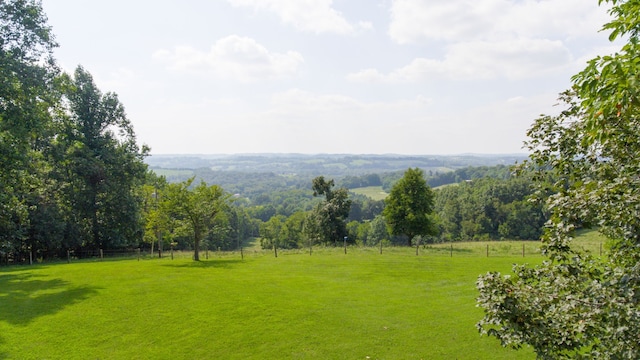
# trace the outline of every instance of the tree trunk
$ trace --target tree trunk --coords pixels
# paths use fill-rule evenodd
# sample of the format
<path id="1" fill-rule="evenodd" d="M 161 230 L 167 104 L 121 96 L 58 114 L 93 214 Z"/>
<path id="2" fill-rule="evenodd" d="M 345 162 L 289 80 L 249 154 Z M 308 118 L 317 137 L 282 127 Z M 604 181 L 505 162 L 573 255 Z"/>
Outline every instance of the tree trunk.
<path id="1" fill-rule="evenodd" d="M 201 234 L 199 230 L 196 229 L 194 232 L 194 261 L 200 261 L 199 256 L 199 250 Z"/>

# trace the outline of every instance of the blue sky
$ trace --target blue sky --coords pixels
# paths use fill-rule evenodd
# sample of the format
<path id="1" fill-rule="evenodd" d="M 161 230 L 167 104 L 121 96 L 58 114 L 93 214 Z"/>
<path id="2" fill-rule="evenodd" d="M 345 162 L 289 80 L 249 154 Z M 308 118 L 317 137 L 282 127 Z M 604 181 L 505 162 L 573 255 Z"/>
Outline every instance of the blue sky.
<path id="1" fill-rule="evenodd" d="M 140 142 L 150 146 L 153 154 L 309 153 L 400 154 L 521 153 L 526 131 L 539 114 L 556 114 L 556 95 L 569 87 L 571 76 L 583 68 L 589 58 L 614 52 L 616 48 L 599 29 L 609 18 L 605 7 L 598 7 L 597 0 L 170 0 L 147 1 L 111 0 L 45 0 L 41 1 L 60 47 L 56 51 L 56 59 L 70 73 L 80 64 L 93 75 L 102 92 L 115 91 L 125 107 Z"/>

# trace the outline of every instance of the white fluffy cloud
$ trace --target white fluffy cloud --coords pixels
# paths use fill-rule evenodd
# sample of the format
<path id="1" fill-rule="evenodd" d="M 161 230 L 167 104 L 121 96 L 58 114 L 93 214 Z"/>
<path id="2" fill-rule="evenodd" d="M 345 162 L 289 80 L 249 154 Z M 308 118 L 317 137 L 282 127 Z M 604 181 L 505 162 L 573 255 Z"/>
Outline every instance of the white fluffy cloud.
<path id="1" fill-rule="evenodd" d="M 277 15 L 283 23 L 291 25 L 297 29 L 303 31 L 317 33 L 327 33 L 348 34 L 353 33 L 359 29 L 371 29 L 371 23 L 363 22 L 355 25 L 348 22 L 341 13 L 332 7 L 332 0 L 227 0 L 231 5 L 239 7 L 249 7 L 255 10 L 264 10 L 269 11 Z"/>
<path id="2" fill-rule="evenodd" d="M 584 64 L 584 50 L 572 45 L 599 36 L 597 31 L 607 20 L 606 10 L 598 7 L 596 2 L 581 0 L 392 0 L 390 8 L 391 19 L 388 35 L 396 44 L 426 46 L 432 50 L 441 47 L 441 57 L 417 57 L 407 64 L 385 73 L 372 67 L 348 75 L 347 79 L 352 82 L 410 83 L 436 79 L 457 80 L 500 79 L 516 80 L 557 74 L 570 68 L 575 70 L 577 61 Z"/>
<path id="3" fill-rule="evenodd" d="M 218 40 L 207 52 L 188 46 L 179 46 L 171 50 L 162 49 L 155 52 L 153 57 L 162 62 L 171 70 L 199 74 L 209 74 L 219 78 L 231 79 L 243 82 L 249 82 L 266 79 L 271 79 L 292 76 L 296 74 L 304 59 L 300 53 L 293 51 L 282 53 L 271 52 L 263 46 L 250 38 L 233 35 Z"/>
<path id="4" fill-rule="evenodd" d="M 585 35 L 592 36 L 607 19 L 606 12 L 597 6 L 596 1 L 574 0 L 522 0 L 518 1 L 508 0 L 393 0 L 391 7 L 391 22 L 389 28 L 389 35 L 396 42 L 402 44 L 430 40 L 463 41 L 488 41 L 510 39 L 522 37 L 563 39 Z"/>
<path id="5" fill-rule="evenodd" d="M 407 65 L 384 74 L 375 69 L 367 69 L 347 75 L 348 80 L 355 82 L 409 83 L 435 79 L 472 80 L 500 78 L 509 80 L 530 78 L 560 70 L 571 60 L 571 54 L 559 41 L 528 39 L 513 40 L 496 42 L 478 41 L 452 44 L 447 48 L 444 59 L 417 58 Z"/>

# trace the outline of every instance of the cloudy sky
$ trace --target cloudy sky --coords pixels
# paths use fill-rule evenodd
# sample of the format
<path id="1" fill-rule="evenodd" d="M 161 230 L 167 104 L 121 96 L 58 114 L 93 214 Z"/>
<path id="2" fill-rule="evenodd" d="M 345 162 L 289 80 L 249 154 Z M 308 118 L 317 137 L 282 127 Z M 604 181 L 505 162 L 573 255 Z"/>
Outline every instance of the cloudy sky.
<path id="1" fill-rule="evenodd" d="M 596 55 L 613 53 L 616 49 L 599 30 L 609 18 L 605 7 L 598 7 L 597 0 L 165 0 L 145 1 L 115 0 L 41 0 L 60 47 L 55 53 L 59 63 L 70 73 L 80 64 L 91 73 L 102 91 L 118 93 L 140 141 L 152 147 L 152 154 L 313 153 L 395 154 L 522 153 L 526 130 L 540 113 L 554 114 L 557 94 L 569 87 L 570 77 L 584 67 L 586 61 Z"/>

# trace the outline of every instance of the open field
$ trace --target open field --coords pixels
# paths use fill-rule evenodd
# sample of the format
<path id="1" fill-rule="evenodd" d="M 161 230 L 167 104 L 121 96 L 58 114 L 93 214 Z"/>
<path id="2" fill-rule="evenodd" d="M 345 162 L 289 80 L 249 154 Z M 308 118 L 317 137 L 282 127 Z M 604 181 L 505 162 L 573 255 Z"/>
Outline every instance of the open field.
<path id="1" fill-rule="evenodd" d="M 209 258 L 196 264 L 185 254 L 170 258 L 108 260 L 6 267 L 0 268 L 0 359 L 323 359 L 530 359 L 534 357 L 529 348 L 517 352 L 501 348 L 495 339 L 479 336 L 474 325 L 483 315 L 475 306 L 475 281 L 478 275 L 490 270 L 509 272 L 513 262 L 535 263 L 543 259 L 535 254 L 536 242 L 455 243 L 453 252 L 448 244 L 421 247 L 420 257 L 410 248 L 384 248 L 381 255 L 376 248 L 349 248 L 346 256 L 341 248 L 315 249 L 311 256 L 303 251 L 281 252 L 276 259 L 271 252 L 247 251 L 243 260 L 235 253 L 209 253 Z M 531 251 L 522 259 L 522 244 Z M 597 247 L 598 238 L 589 247 Z"/>
<path id="2" fill-rule="evenodd" d="M 348 190 L 354 193 L 367 196 L 374 200 L 381 200 L 385 199 L 388 194 L 382 188 L 382 186 L 371 186 L 367 187 L 363 187 L 351 189 Z"/>

